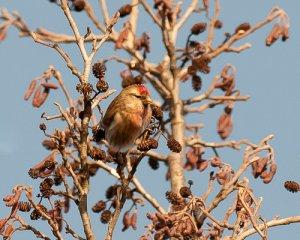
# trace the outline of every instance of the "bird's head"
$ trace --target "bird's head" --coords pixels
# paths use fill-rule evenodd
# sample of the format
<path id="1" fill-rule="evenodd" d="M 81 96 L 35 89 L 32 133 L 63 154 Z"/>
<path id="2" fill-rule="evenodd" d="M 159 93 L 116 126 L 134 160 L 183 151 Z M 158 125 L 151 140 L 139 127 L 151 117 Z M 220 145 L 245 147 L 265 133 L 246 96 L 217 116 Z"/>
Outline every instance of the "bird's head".
<path id="1" fill-rule="evenodd" d="M 138 84 L 134 84 L 129 86 L 122 91 L 124 91 L 128 94 L 135 98 L 140 99 L 140 100 L 143 104 L 144 105 L 150 105 L 152 102 L 149 91 L 144 85 Z"/>

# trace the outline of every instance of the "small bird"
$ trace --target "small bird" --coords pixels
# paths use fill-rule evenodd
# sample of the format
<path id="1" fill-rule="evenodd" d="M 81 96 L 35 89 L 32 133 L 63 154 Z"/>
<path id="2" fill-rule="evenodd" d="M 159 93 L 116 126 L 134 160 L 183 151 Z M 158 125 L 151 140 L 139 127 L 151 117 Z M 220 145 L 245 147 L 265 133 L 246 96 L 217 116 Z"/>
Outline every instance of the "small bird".
<path id="1" fill-rule="evenodd" d="M 135 84 L 129 86 L 122 90 L 118 96 L 111 102 L 99 126 L 104 129 L 105 133 L 105 138 L 109 144 L 109 147 L 112 151 L 126 153 L 133 146 L 135 141 L 143 132 L 146 128 L 150 122 L 152 114 L 151 106 L 152 100 L 151 101 L 149 90 L 143 85 L 139 84 Z"/>

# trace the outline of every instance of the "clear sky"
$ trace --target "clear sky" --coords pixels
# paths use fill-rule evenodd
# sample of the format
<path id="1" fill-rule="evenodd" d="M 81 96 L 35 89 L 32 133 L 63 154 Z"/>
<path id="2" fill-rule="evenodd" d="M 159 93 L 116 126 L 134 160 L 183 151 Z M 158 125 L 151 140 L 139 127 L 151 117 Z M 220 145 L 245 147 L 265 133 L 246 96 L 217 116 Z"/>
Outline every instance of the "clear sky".
<path id="1" fill-rule="evenodd" d="M 300 182 L 300 154 L 299 150 L 300 136 L 299 122 L 300 116 L 299 102 L 300 76 L 299 56 L 300 52 L 300 18 L 299 11 L 300 5 L 299 1 L 259 0 L 246 1 L 229 0 L 221 2 L 221 11 L 220 18 L 225 26 L 216 35 L 218 41 L 214 41 L 215 47 L 221 40 L 224 32 L 232 32 L 241 22 L 249 22 L 253 25 L 264 19 L 272 8 L 278 5 L 289 15 L 291 24 L 290 39 L 285 42 L 278 41 L 271 47 L 265 47 L 265 39 L 274 23 L 269 24 L 236 45 L 250 41 L 253 47 L 240 54 L 226 53 L 213 60 L 211 74 L 204 76 L 203 83 L 205 90 L 216 73 L 217 75 L 225 64 L 230 63 L 236 67 L 237 88 L 243 95 L 251 95 L 250 101 L 235 104 L 233 115 L 234 128 L 230 139 L 235 140 L 246 138 L 252 142 L 257 143 L 264 137 L 271 133 L 275 136 L 271 143 L 275 150 L 275 159 L 278 165 L 278 171 L 273 181 L 267 186 L 259 180 L 254 180 L 249 170 L 247 174 L 256 197 L 263 196 L 264 200 L 260 212 L 268 221 L 278 214 L 282 217 L 300 214 L 300 194 L 291 194 L 284 189 L 283 185 L 286 180 L 295 180 Z M 59 91 L 53 92 L 45 105 L 40 109 L 32 108 L 31 103 L 22 99 L 31 79 L 41 75 L 51 64 L 61 73 L 74 98 L 77 94 L 74 87 L 77 80 L 68 70 L 58 54 L 52 49 L 36 44 L 29 38 L 19 38 L 17 29 L 11 28 L 5 41 L 0 44 L 1 91 L 0 98 L 1 115 L 0 126 L 0 158 L 1 162 L 0 175 L 0 198 L 10 193 L 11 189 L 18 183 L 33 185 L 38 194 L 38 183 L 28 177 L 28 169 L 44 158 L 47 153 L 39 143 L 45 138 L 38 127 L 41 121 L 40 116 L 43 111 L 50 115 L 58 112 L 52 102 L 57 101 L 66 107 L 67 103 Z M 72 34 L 67 22 L 60 8 L 46 1 L 25 0 L 20 1 L 1 0 L 0 7 L 6 7 L 9 12 L 17 10 L 32 30 L 41 27 L 60 33 Z M 167 208 L 168 204 L 164 197 L 164 193 L 170 185 L 164 181 L 165 165 L 154 173 L 144 162 L 138 169 L 137 176 L 148 191 L 163 202 L 163 206 Z M 216 121 L 223 107 L 219 107 L 200 115 L 193 115 L 189 120 L 194 123 L 199 121 L 205 123 L 205 128 L 199 132 L 205 141 L 221 141 L 216 132 Z M 158 47 L 161 40 L 159 32 L 151 26 L 151 20 L 141 12 L 143 16 L 139 21 L 137 31 L 140 35 L 144 31 L 150 32 L 152 50 L 148 57 L 152 61 L 156 61 L 162 57 L 163 48 Z M 103 192 L 109 183 L 113 184 L 115 179 L 103 172 L 91 180 L 92 190 L 91 204 L 103 197 Z M 299 238 L 300 224 L 269 229 L 269 239 L 275 240 Z M 209 170 L 204 172 L 187 172 L 187 179 L 191 179 L 196 183 L 193 187 L 194 194 L 202 195 L 206 188 Z M 112 88 L 121 90 L 119 73 L 125 67 L 111 62 L 107 67 L 107 80 Z M 137 239 L 144 231 L 144 227 L 150 221 L 140 221 L 136 232 L 131 229 L 124 233 L 120 232 L 121 224 L 118 225 L 114 239 Z M 206 19 L 195 15 L 182 31 L 177 43 L 177 47 L 183 47 L 185 39 L 192 24 Z M 240 154 L 236 154 L 232 149 L 222 150 L 225 161 L 235 166 L 241 161 Z M 84 13 L 74 13 L 83 35 L 87 25 L 92 26 L 92 31 L 98 32 Z M 62 45 L 75 62 L 81 69 L 82 63 L 76 46 Z M 92 214 L 95 221 L 93 226 L 97 239 L 103 239 L 106 228 L 101 225 L 96 214 Z M 117 53 L 113 51 L 113 45 L 108 44 L 97 54 L 95 61 Z M 72 225 L 81 233 L 79 215 L 74 213 L 67 217 Z M 107 1 L 110 14 L 114 13 L 121 4 L 129 1 Z M 139 208 L 138 218 L 143 219 L 147 211 L 155 212 L 147 203 L 144 208 Z M 190 87 L 182 86 L 183 97 L 195 95 Z M 32 234 L 17 233 L 13 239 L 32 239 Z M 0 219 L 8 214 L 5 204 L 0 204 Z M 47 122 L 48 128 L 62 127 L 62 122 Z M 219 211 L 216 216 L 229 207 L 225 204 Z M 116 26 L 117 31 L 121 28 L 124 18 Z M 90 0 L 93 5 L 97 6 L 98 1 Z M 95 12 L 101 17 L 98 7 Z M 74 204 L 70 210 L 76 211 Z M 184 6 L 190 2 L 184 0 Z M 39 225 L 45 230 L 45 224 Z M 257 235 L 249 239 L 258 239 Z M 211 10 L 208 15 L 213 16 Z M 158 97 L 153 93 L 153 98 Z M 103 106 L 107 106 L 108 100 Z"/>

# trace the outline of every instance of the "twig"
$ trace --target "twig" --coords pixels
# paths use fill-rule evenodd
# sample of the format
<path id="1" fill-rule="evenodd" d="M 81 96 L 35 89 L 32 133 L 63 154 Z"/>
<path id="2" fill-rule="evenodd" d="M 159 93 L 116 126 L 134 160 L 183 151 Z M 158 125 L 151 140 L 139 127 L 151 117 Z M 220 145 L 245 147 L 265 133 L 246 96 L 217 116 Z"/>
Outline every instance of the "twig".
<path id="1" fill-rule="evenodd" d="M 174 29 L 176 33 L 179 29 L 180 29 L 190 16 L 196 8 L 197 4 L 198 4 L 199 0 L 193 0 L 192 2 L 186 11 L 175 26 Z"/>
<path id="2" fill-rule="evenodd" d="M 207 47 L 209 48 L 211 47 L 214 35 L 215 24 L 217 20 L 221 9 L 220 5 L 219 0 L 215 0 L 215 12 L 213 17 L 211 21 L 210 22 L 208 37 L 207 42 Z"/>
<path id="3" fill-rule="evenodd" d="M 145 10 L 157 25 L 161 28 L 162 26 L 159 20 L 155 14 L 153 12 L 151 8 L 145 0 L 140 0 L 140 4 L 141 3 Z"/>
<path id="4" fill-rule="evenodd" d="M 84 9 L 92 21 L 102 33 L 105 33 L 105 28 L 97 18 L 94 13 L 92 6 L 86 1 L 85 3 L 85 7 Z"/>
<path id="5" fill-rule="evenodd" d="M 281 219 L 272 220 L 266 223 L 266 226 L 269 228 L 276 226 L 288 225 L 292 223 L 296 223 L 300 222 L 300 216 L 291 216 L 293 217 L 289 217 Z M 255 228 L 252 228 L 238 235 L 236 239 L 234 240 L 242 240 L 251 235 L 257 232 Z M 261 224 L 260 223 L 257 227 L 262 230 L 265 228 L 265 223 Z"/>
<path id="6" fill-rule="evenodd" d="M 166 214 L 166 212 L 156 199 L 147 192 L 146 191 L 142 186 L 136 177 L 133 177 L 132 179 L 132 183 L 134 184 L 137 189 L 138 192 L 153 206 L 156 210 L 162 214 Z"/>
<path id="7" fill-rule="evenodd" d="M 73 74 L 79 78 L 80 78 L 81 74 L 78 70 L 77 68 L 72 62 L 71 58 L 62 50 L 58 44 L 52 44 L 45 42 L 40 39 L 38 39 L 35 33 L 31 32 L 31 36 L 37 44 L 38 43 L 39 43 L 43 45 L 48 47 L 53 48 L 61 55 L 67 64 L 68 68 L 72 71 Z"/>
<path id="8" fill-rule="evenodd" d="M 66 0 L 61 0 L 61 7 L 71 27 L 73 32 L 76 39 L 76 42 L 79 48 L 84 61 L 85 61 L 85 63 L 88 58 L 88 56 L 86 50 L 84 46 L 84 38 L 80 36 L 80 34 L 77 26 L 72 16 Z M 83 82 L 87 81 L 84 78 Z"/>
<path id="9" fill-rule="evenodd" d="M 109 17 L 107 8 L 106 3 L 106 1 L 104 0 L 99 0 L 101 6 L 103 17 L 104 15 L 104 20 L 107 27 L 109 23 Z"/>
<path id="10" fill-rule="evenodd" d="M 49 225 L 51 226 L 52 230 L 52 231 L 54 235 L 57 239 L 62 240 L 63 238 L 60 232 L 59 231 L 57 222 L 52 220 L 52 219 L 49 215 L 42 211 L 38 205 L 36 205 L 32 198 L 32 189 L 31 187 L 27 189 L 25 193 L 28 200 L 34 208 L 41 216 L 47 220 Z"/>
<path id="11" fill-rule="evenodd" d="M 60 72 L 57 71 L 53 66 L 49 66 L 49 68 L 53 73 L 53 75 L 57 80 L 64 93 L 65 96 L 68 102 L 70 107 L 73 107 L 73 101 L 67 89 L 66 88 L 61 76 Z"/>
<path id="12" fill-rule="evenodd" d="M 100 96 L 99 96 L 95 99 L 94 100 L 92 103 L 92 107 L 91 108 L 93 109 L 103 100 L 107 98 L 112 94 L 116 92 L 116 90 L 115 89 L 111 89 L 109 90 L 104 94 Z"/>
<path id="13" fill-rule="evenodd" d="M 278 17 L 282 14 L 282 10 L 277 7 L 275 7 L 270 13 L 265 20 L 262 21 L 258 23 L 254 26 L 245 32 L 241 34 L 238 33 L 236 34 L 228 41 L 223 45 L 212 50 L 212 52 L 208 54 L 210 58 L 214 58 L 216 57 L 223 52 L 230 48 L 232 44 L 241 39 L 245 37 L 259 29 L 263 26 L 274 20 L 274 19 Z"/>
<path id="14" fill-rule="evenodd" d="M 33 232 L 37 238 L 46 239 L 44 240 L 49 240 L 51 239 L 44 234 L 39 231 L 35 228 L 25 222 L 20 215 L 19 215 L 14 218 L 22 225 L 23 229 L 21 228 L 18 229 L 21 230 L 29 230 Z"/>

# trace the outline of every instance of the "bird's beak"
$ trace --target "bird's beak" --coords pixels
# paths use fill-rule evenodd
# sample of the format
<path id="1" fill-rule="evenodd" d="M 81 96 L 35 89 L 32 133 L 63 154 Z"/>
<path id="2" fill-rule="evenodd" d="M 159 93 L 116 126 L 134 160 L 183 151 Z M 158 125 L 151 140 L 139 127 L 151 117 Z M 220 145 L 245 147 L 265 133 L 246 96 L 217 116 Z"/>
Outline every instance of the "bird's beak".
<path id="1" fill-rule="evenodd" d="M 142 100 L 144 101 L 142 101 L 144 105 L 148 105 L 152 103 L 152 101 L 150 97 L 148 96 L 147 96 Z"/>

